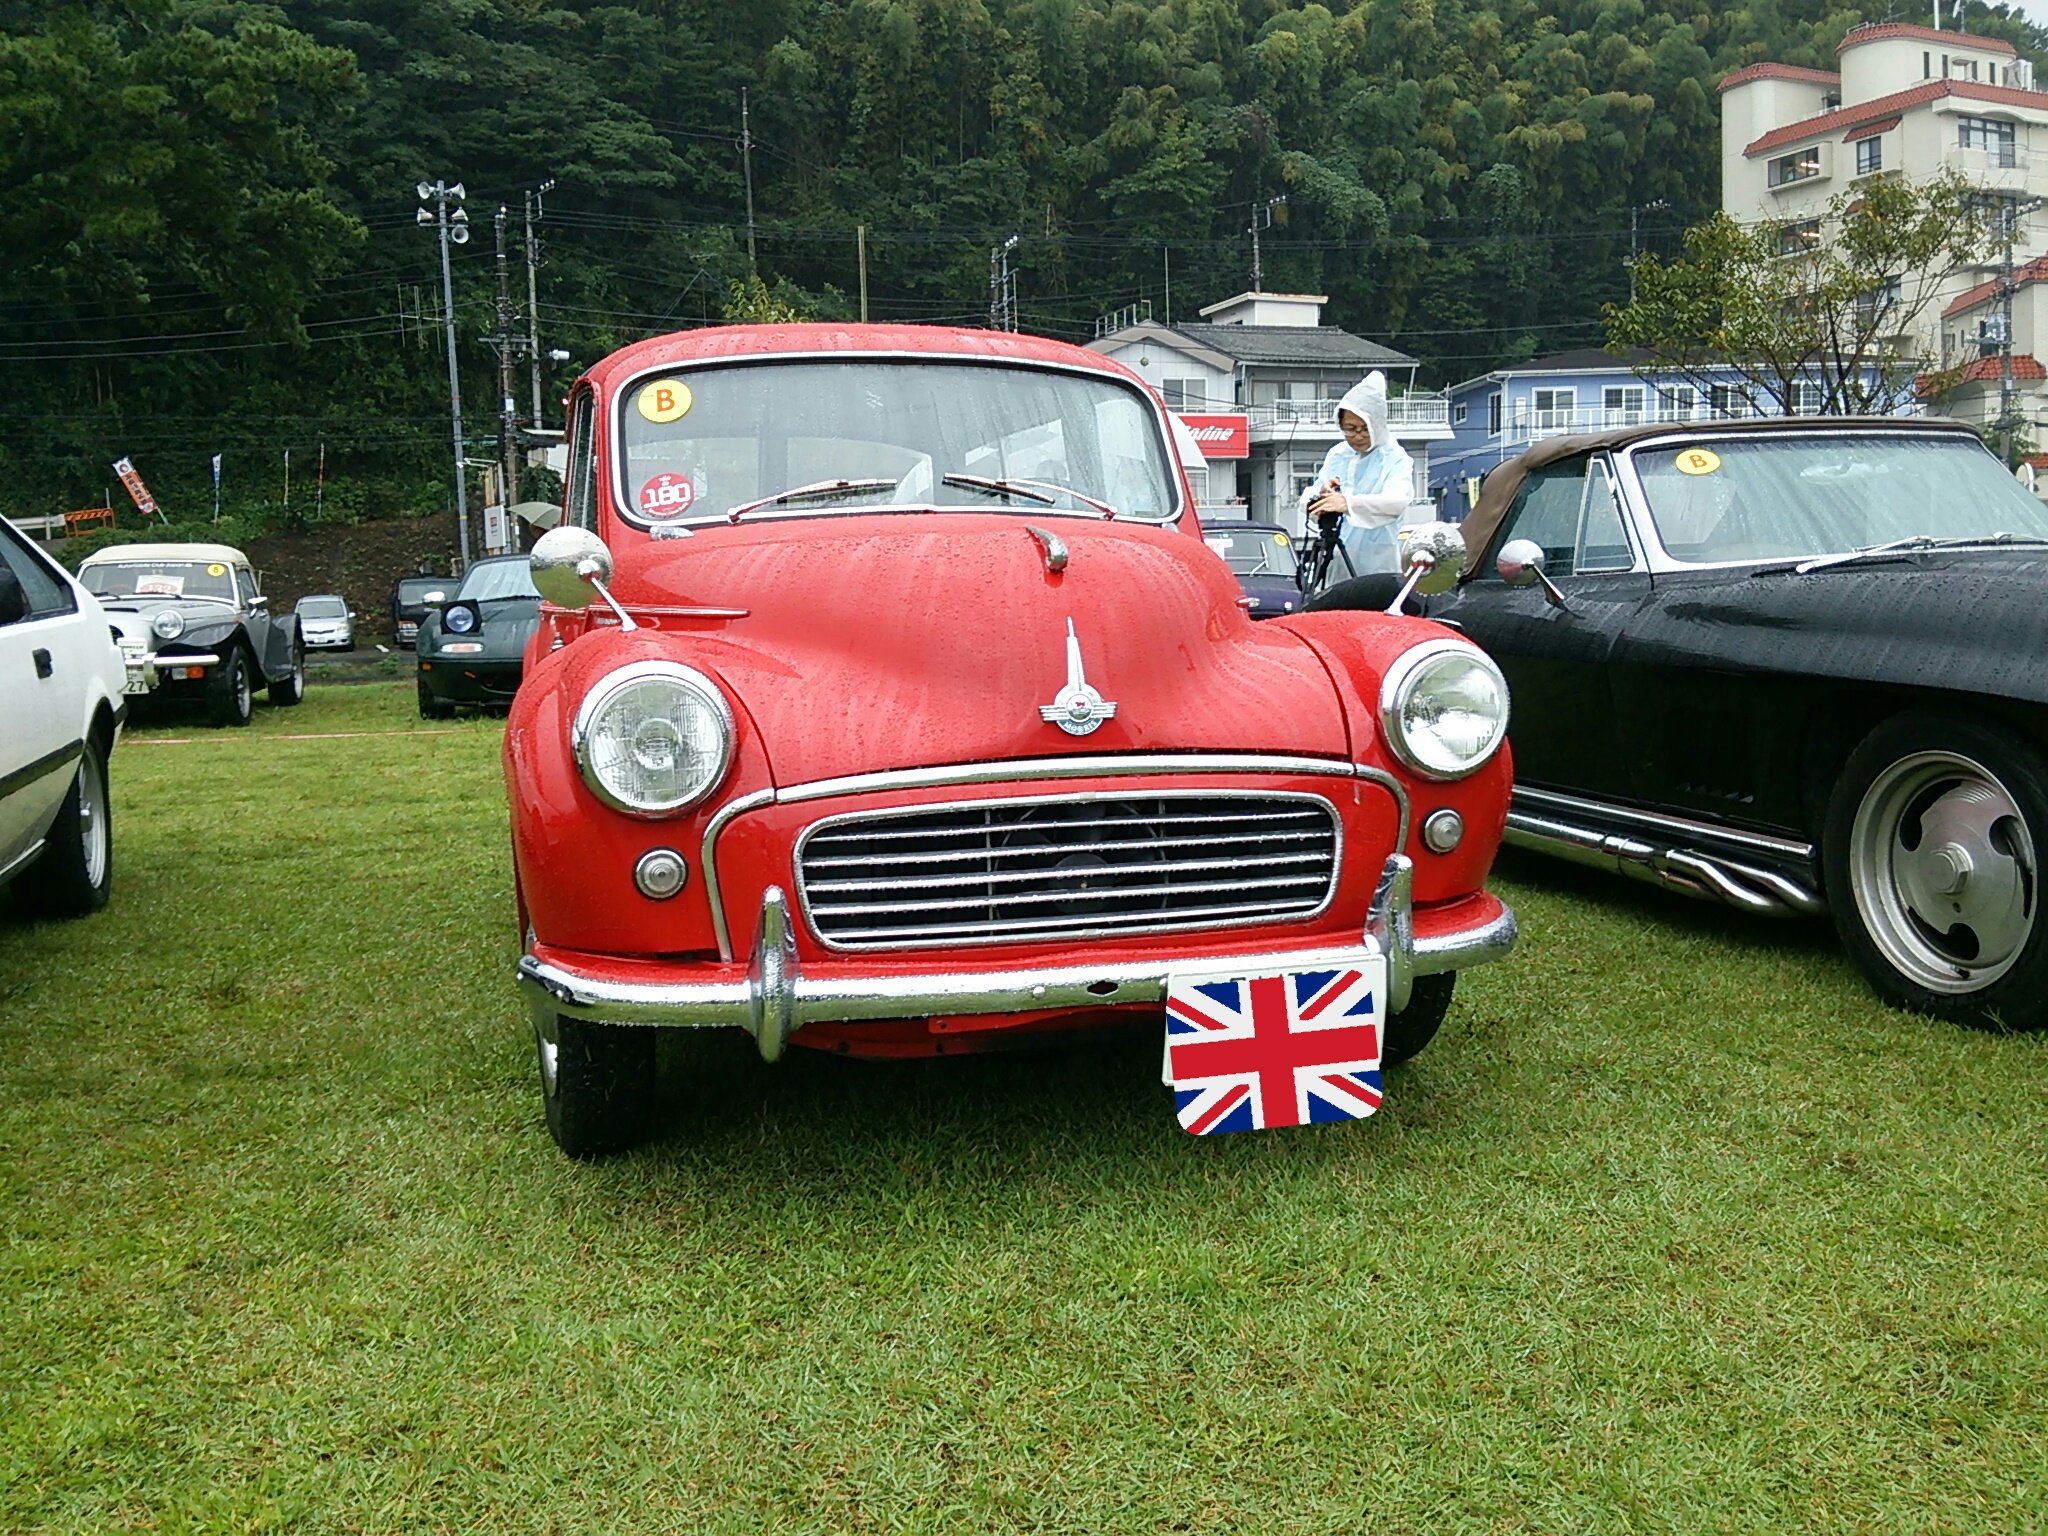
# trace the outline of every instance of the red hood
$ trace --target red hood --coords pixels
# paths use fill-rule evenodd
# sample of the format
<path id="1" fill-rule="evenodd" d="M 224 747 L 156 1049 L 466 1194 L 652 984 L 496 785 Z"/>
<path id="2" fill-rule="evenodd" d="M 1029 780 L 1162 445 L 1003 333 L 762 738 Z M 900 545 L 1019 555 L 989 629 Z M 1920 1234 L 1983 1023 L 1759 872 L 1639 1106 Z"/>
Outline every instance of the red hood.
<path id="1" fill-rule="evenodd" d="M 1344 715 L 1320 660 L 1298 637 L 1251 622 L 1237 605 L 1238 587 L 1221 560 L 1178 528 L 1055 516 L 1032 520 L 997 513 L 830 515 L 711 529 L 684 540 L 640 543 L 620 551 L 614 592 L 625 605 L 746 608 L 748 616 L 728 622 L 657 619 L 673 656 L 719 675 L 761 730 L 776 783 L 786 785 L 852 773 L 1023 757 L 1167 750 L 1275 752 L 1343 758 L 1349 751 Z M 1088 736 L 1070 736 L 1038 713 L 1066 683 L 1066 631 L 1072 619 L 1089 684 L 1118 708 Z M 1032 525 L 1064 542 L 1069 563 L 1054 575 Z"/>

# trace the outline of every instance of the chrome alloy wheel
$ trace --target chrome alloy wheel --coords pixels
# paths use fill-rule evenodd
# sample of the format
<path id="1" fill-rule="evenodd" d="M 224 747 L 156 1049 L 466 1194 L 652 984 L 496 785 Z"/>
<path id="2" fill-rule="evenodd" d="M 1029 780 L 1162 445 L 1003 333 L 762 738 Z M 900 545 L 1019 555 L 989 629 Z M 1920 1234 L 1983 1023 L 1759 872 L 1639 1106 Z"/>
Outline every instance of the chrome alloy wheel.
<path id="1" fill-rule="evenodd" d="M 555 1011 L 536 1005 L 530 1005 L 531 1023 L 536 1044 L 538 1065 L 544 1098 L 554 1100 L 559 1093 L 559 1042 Z"/>
<path id="2" fill-rule="evenodd" d="M 235 707 L 238 718 L 246 718 L 253 707 L 253 686 L 249 679 L 248 669 L 246 665 L 235 674 Z"/>
<path id="3" fill-rule="evenodd" d="M 95 889 L 106 881 L 110 852 L 109 821 L 107 813 L 107 787 L 105 769 L 97 752 L 88 749 L 81 761 L 77 786 L 80 831 L 87 882 Z"/>
<path id="4" fill-rule="evenodd" d="M 1856 808 L 1847 853 L 1855 906 L 1870 940 L 1900 975 L 1930 991 L 1953 995 L 1974 993 L 1995 981 L 2014 965 L 2034 929 L 2039 906 L 2039 866 L 2029 830 L 2011 792 L 1985 766 L 1957 752 L 1925 751 L 1903 756 L 1879 773 Z"/>

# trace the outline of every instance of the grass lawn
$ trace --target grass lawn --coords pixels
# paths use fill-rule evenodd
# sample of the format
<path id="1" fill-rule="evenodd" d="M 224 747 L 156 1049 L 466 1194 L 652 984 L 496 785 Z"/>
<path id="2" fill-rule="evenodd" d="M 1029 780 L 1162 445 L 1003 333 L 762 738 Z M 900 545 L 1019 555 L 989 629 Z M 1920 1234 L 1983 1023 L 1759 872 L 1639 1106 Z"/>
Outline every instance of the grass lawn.
<path id="1" fill-rule="evenodd" d="M 1513 863 L 1497 883 L 1524 918 L 1522 951 L 1466 978 L 1446 1029 L 1365 1124 L 1196 1141 L 1175 1128 L 1153 1038 L 1106 1050 L 878 1067 L 799 1053 L 771 1070 L 741 1037 L 688 1040 L 668 1058 L 671 1134 L 638 1155 L 590 1168 L 562 1160 L 545 1135 L 516 993 L 496 720 L 420 726 L 409 682 L 323 689 L 242 731 L 137 730 L 114 757 L 117 887 L 111 910 L 81 924 L 0 926 L 0 1531 L 560 1531 L 2029 1531 L 2048 1522 L 2048 1041 L 1964 1033 L 1876 1006 L 1822 928 L 1772 928 L 1550 866 Z"/>

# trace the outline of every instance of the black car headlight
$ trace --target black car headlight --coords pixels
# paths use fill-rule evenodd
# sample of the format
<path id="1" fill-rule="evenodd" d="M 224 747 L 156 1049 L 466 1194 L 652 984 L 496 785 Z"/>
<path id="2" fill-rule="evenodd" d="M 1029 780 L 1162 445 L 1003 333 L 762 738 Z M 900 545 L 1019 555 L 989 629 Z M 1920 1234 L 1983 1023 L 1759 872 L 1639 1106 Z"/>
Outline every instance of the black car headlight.
<path id="1" fill-rule="evenodd" d="M 617 810 L 639 816 L 662 816 L 682 810 L 705 798 L 722 780 L 730 764 L 734 731 L 732 714 L 720 690 L 707 677 L 677 663 L 644 660 L 623 666 L 604 676 L 582 701 L 571 728 L 572 748 L 583 779 L 600 799 Z"/>
<path id="2" fill-rule="evenodd" d="M 1445 639 L 1422 642 L 1403 653 L 1387 671 L 1380 690 L 1379 709 L 1382 733 L 1395 757 L 1414 771 L 1433 780 L 1457 779 L 1475 771 L 1490 758 L 1506 735 L 1510 699 L 1504 676 L 1489 656 L 1466 642 Z"/>

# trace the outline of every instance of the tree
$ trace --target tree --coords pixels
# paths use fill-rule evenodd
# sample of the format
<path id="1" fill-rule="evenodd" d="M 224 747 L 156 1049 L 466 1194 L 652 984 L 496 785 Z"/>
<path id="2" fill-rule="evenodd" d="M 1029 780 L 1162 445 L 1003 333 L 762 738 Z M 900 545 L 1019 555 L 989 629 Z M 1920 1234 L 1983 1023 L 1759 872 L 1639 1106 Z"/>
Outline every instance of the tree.
<path id="1" fill-rule="evenodd" d="M 1835 198 L 1815 218 L 1745 227 L 1722 213 L 1686 231 L 1683 255 L 1667 262 L 1648 255 L 1635 265 L 1635 299 L 1604 308 L 1609 347 L 1647 349 L 1657 371 L 1678 373 L 1701 386 L 1724 381 L 1730 368 L 1789 414 L 1797 384 L 1819 384 L 1822 414 L 1888 413 L 1911 397 L 1915 372 L 1925 365 L 1925 314 L 1959 269 L 1983 256 L 1990 234 L 1965 182 L 1948 174 L 1916 185 L 1899 177 L 1880 177 Z"/>

